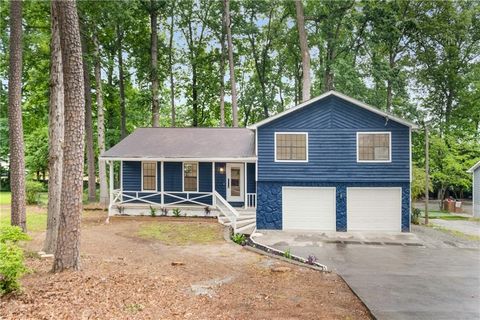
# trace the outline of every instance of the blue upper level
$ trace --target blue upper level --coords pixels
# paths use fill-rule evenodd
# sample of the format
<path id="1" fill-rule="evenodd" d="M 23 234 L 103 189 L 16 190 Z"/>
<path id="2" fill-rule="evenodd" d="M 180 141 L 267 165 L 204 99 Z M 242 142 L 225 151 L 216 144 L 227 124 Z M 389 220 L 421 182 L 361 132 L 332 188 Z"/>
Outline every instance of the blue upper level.
<path id="1" fill-rule="evenodd" d="M 298 109 L 264 123 L 259 123 L 257 127 L 258 141 L 257 153 L 258 169 L 258 181 L 310 182 L 410 182 L 410 127 L 406 124 L 394 120 L 383 115 L 360 106 L 336 95 L 328 95 L 322 99 L 309 103 Z M 391 162 L 373 163 L 357 162 L 357 132 L 391 132 Z M 275 162 L 275 132 L 308 132 L 308 162 Z"/>

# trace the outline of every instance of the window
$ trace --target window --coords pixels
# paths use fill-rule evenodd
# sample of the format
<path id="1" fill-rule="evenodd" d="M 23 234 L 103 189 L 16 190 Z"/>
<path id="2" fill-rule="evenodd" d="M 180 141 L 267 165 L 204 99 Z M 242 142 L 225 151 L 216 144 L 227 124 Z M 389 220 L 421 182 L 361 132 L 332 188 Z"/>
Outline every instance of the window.
<path id="1" fill-rule="evenodd" d="M 391 162 L 391 136 L 390 132 L 381 132 L 379 133 L 357 133 L 357 162 Z"/>
<path id="2" fill-rule="evenodd" d="M 146 191 L 156 191 L 156 163 L 154 162 L 142 162 L 142 189 Z"/>
<path id="3" fill-rule="evenodd" d="M 197 172 L 198 164 L 196 163 L 184 163 L 184 191 L 194 191 L 194 192 L 198 191 L 197 184 Z"/>
<path id="4" fill-rule="evenodd" d="M 275 161 L 293 161 L 304 162 L 308 161 L 308 137 L 307 133 L 275 133 L 275 144 L 276 148 Z"/>

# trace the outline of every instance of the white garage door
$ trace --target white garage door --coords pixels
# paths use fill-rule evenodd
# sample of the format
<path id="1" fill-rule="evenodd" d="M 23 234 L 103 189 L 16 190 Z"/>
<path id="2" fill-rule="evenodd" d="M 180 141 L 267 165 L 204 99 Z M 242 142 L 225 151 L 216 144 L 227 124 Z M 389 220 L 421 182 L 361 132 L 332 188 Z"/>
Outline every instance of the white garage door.
<path id="1" fill-rule="evenodd" d="M 401 232 L 401 188 L 347 188 L 347 231 L 390 231 Z"/>
<path id="2" fill-rule="evenodd" d="M 335 194 L 335 188 L 305 187 L 283 187 L 282 196 L 283 220 L 283 230 L 317 230 L 336 231 Z"/>

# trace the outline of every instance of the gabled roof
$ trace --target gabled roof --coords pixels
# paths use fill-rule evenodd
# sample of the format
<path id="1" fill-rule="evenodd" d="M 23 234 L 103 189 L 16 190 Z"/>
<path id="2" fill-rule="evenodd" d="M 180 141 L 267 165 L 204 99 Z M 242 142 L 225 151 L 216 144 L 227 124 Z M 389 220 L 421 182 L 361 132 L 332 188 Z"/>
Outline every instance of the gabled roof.
<path id="1" fill-rule="evenodd" d="M 208 159 L 215 160 L 255 160 L 255 135 L 252 130 L 244 128 L 139 128 L 103 154 L 99 157 L 106 160 L 124 160 L 147 159 L 159 161 L 165 159 L 190 159 L 199 161 Z"/>
<path id="2" fill-rule="evenodd" d="M 413 129 L 417 129 L 419 127 L 413 123 L 400 118 L 380 110 L 374 107 L 336 91 L 329 91 L 315 98 L 309 100 L 286 110 L 280 113 L 265 119 L 261 121 L 249 126 L 248 128 L 255 129 L 277 119 L 296 111 L 305 107 L 313 103 L 328 97 L 331 96 L 335 96 L 339 98 L 347 101 L 355 105 L 377 114 L 404 125 Z"/>
<path id="3" fill-rule="evenodd" d="M 480 167 L 480 161 L 477 162 L 477 163 L 473 165 L 470 169 L 467 170 L 468 173 L 473 173 L 476 169 Z"/>

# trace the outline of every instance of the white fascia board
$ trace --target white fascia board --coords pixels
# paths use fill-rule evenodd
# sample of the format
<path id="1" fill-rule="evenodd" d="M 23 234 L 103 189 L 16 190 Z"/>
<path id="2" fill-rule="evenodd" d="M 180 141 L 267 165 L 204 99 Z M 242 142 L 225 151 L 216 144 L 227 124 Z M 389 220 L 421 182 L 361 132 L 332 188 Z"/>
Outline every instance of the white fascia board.
<path id="1" fill-rule="evenodd" d="M 257 161 L 257 157 L 233 158 L 161 158 L 139 157 L 108 157 L 100 156 L 99 159 L 106 161 L 154 161 L 177 162 L 251 162 L 253 163 Z"/>

